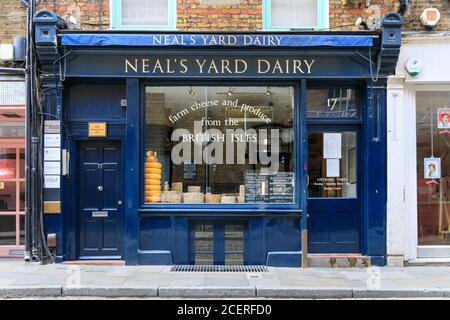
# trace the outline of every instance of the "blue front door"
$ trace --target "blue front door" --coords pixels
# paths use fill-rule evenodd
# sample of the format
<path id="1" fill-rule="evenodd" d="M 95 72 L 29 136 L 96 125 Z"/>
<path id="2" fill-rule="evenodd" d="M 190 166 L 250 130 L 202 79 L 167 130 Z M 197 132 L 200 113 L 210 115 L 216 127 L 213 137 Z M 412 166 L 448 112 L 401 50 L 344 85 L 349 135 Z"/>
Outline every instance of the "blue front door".
<path id="1" fill-rule="evenodd" d="M 120 141 L 84 141 L 79 143 L 78 198 L 78 224 L 79 228 L 78 249 L 78 259 L 120 259 L 122 255 L 122 189 L 121 166 L 121 154 Z"/>
<path id="2" fill-rule="evenodd" d="M 358 126 L 330 126 L 308 126 L 308 173 L 309 177 L 308 194 L 308 249 L 310 253 L 360 253 L 361 208 L 360 175 L 361 158 L 360 153 L 360 131 Z"/>

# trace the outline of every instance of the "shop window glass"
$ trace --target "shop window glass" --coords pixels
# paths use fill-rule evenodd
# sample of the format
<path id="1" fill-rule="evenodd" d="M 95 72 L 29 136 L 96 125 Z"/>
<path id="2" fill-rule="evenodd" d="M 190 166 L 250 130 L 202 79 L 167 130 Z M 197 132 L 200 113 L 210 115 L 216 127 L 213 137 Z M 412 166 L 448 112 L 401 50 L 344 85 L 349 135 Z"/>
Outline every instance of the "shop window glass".
<path id="1" fill-rule="evenodd" d="M 23 149 L 17 148 L 0 148 L 0 246 L 5 245 L 19 245 L 23 244 L 23 240 L 24 234 L 23 230 L 24 210 L 24 195 L 25 183 L 24 178 L 20 177 L 24 169 L 23 166 Z"/>
<path id="2" fill-rule="evenodd" d="M 23 181 L 19 183 L 20 187 L 20 192 L 19 197 L 20 195 L 19 207 L 19 211 L 24 211 L 25 209 L 25 182 Z"/>
<path id="3" fill-rule="evenodd" d="M 357 106 L 356 95 L 356 90 L 351 88 L 342 88 L 320 89 L 312 88 L 307 90 L 307 112 L 308 118 L 315 118 L 319 119 L 324 118 L 357 118 L 359 110 Z"/>
<path id="4" fill-rule="evenodd" d="M 353 198 L 357 197 L 357 132 L 310 132 L 308 135 L 308 163 L 309 185 L 308 189 L 309 197 L 334 198 Z"/>
<path id="5" fill-rule="evenodd" d="M 263 0 L 264 20 L 264 25 L 265 29 L 316 29 L 325 28 L 328 23 L 328 19 L 327 0 Z"/>
<path id="6" fill-rule="evenodd" d="M 15 245 L 16 243 L 16 216 L 12 215 L 10 216 L 0 216 L 0 245 Z"/>
<path id="7" fill-rule="evenodd" d="M 20 245 L 24 245 L 25 241 L 25 219 L 24 215 L 20 215 L 20 232 L 19 236 L 20 240 L 19 241 Z"/>
<path id="8" fill-rule="evenodd" d="M 417 168 L 418 232 L 418 245 L 450 245 L 450 126 L 450 92 L 438 92 L 417 92 L 416 96 Z"/>
<path id="9" fill-rule="evenodd" d="M 0 212 L 5 211 L 16 211 L 16 182 L 0 182 Z"/>
<path id="10" fill-rule="evenodd" d="M 25 149 L 19 149 L 19 155 L 20 159 L 19 166 L 19 178 L 24 179 L 25 177 Z"/>
<path id="11" fill-rule="evenodd" d="M 294 168 L 294 87 L 236 87 L 208 86 L 196 87 L 184 86 L 178 87 L 146 87 L 146 153 L 144 161 L 145 203 L 208 203 L 212 204 L 265 203 L 294 203 Z"/>

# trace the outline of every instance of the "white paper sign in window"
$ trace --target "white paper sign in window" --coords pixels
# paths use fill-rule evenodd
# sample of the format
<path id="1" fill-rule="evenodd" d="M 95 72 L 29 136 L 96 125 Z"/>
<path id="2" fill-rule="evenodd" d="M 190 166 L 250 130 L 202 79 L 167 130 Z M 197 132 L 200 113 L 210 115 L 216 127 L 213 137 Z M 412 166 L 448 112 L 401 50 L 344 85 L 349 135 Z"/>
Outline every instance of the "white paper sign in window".
<path id="1" fill-rule="evenodd" d="M 342 140 L 341 133 L 324 133 L 323 136 L 324 145 L 323 146 L 323 157 L 326 159 L 341 159 L 342 156 L 341 151 L 341 146 Z"/>

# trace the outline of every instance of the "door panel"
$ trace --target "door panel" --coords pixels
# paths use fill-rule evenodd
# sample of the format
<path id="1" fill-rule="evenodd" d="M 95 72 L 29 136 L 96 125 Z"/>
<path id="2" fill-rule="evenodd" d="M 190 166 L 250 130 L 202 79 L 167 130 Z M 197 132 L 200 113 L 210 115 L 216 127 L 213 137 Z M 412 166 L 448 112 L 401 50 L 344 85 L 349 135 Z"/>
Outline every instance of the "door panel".
<path id="1" fill-rule="evenodd" d="M 116 184 L 119 179 L 117 169 L 118 168 L 113 168 L 109 167 L 109 169 L 105 164 L 103 167 L 103 192 L 102 190 L 103 196 L 103 208 L 110 210 L 116 210 L 117 202 L 119 198 L 119 189 L 121 187 Z"/>
<path id="2" fill-rule="evenodd" d="M 79 258 L 107 258 L 112 259 L 121 257 L 122 251 L 122 209 L 119 203 L 121 196 L 121 160 L 120 143 L 116 141 L 91 141 L 79 143 L 79 188 L 78 192 L 79 204 Z"/>
<path id="3" fill-rule="evenodd" d="M 321 128 L 310 126 L 308 137 L 308 166 L 309 182 L 308 191 L 309 195 L 308 202 L 308 248 L 310 253 L 360 253 L 360 238 L 361 204 L 360 187 L 361 183 L 360 176 L 360 164 L 359 129 L 354 127 L 331 127 L 321 126 Z"/>

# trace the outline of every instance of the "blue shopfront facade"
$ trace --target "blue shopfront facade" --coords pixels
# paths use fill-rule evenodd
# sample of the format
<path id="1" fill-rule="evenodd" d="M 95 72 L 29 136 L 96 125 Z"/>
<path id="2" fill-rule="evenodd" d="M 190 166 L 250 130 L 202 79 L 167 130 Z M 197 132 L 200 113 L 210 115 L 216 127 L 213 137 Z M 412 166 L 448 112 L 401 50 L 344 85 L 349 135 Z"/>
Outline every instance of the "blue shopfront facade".
<path id="1" fill-rule="evenodd" d="M 386 255 L 386 77 L 394 71 L 399 51 L 401 19 L 396 13 L 383 18 L 383 31 L 364 32 L 242 33 L 234 34 L 93 32 L 58 30 L 53 12 L 41 11 L 35 15 L 36 49 L 40 62 L 44 121 L 41 134 L 43 141 L 43 200 L 45 233 L 56 235 L 56 256 L 59 261 L 112 259 L 124 260 L 126 264 L 241 264 L 287 266 L 300 266 L 306 253 L 345 253 L 369 256 L 373 264 L 384 265 Z M 195 120 L 210 126 L 242 122 L 245 128 L 281 130 L 280 154 L 276 158 L 283 173 L 273 178 L 258 175 L 261 157 L 272 154 L 274 149 L 259 154 L 251 165 L 247 153 L 240 166 L 207 162 L 206 149 L 201 149 L 199 162 L 184 162 L 178 166 L 173 158 L 173 137 L 179 124 Z M 274 139 L 255 138 L 267 147 L 275 145 Z"/>

